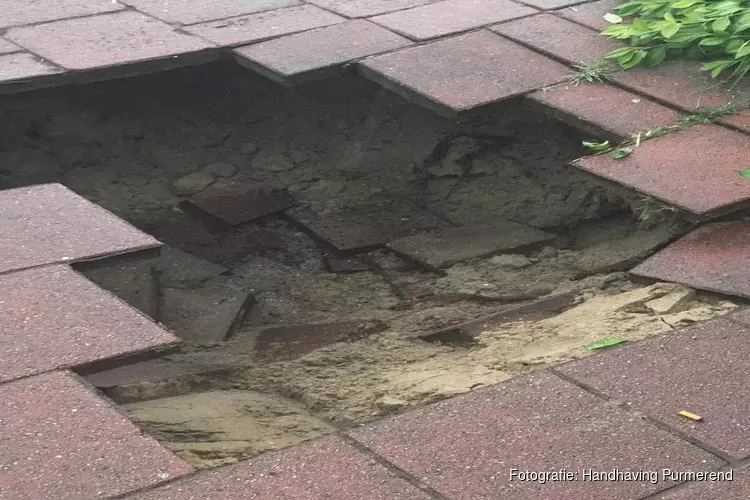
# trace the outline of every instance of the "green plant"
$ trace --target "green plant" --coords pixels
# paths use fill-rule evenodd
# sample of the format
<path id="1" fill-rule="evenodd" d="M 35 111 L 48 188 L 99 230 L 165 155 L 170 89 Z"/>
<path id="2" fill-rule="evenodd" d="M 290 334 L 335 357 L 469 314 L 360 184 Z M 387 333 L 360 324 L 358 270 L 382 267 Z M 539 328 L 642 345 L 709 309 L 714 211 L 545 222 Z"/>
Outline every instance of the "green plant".
<path id="1" fill-rule="evenodd" d="M 600 61 L 584 62 L 574 66 L 576 71 L 569 76 L 568 81 L 570 84 L 577 85 L 584 82 L 591 83 L 598 83 L 603 81 L 605 77 L 614 71 L 611 64 L 607 61 Z"/>
<path id="2" fill-rule="evenodd" d="M 630 46 L 617 49 L 609 53 L 605 58 L 615 60 L 621 68 L 626 69 L 641 65 L 649 67 L 655 66 L 666 60 L 681 57 L 707 61 L 700 68 L 709 72 L 713 78 L 731 71 L 730 77 L 741 78 L 750 71 L 750 0 L 632 0 L 616 8 L 618 15 L 610 14 L 604 17 L 613 24 L 601 33 L 610 37 L 629 41 Z M 630 22 L 623 21 L 623 17 L 632 18 Z"/>
<path id="3" fill-rule="evenodd" d="M 599 153 L 607 151 L 611 149 L 612 147 L 608 141 L 599 142 L 595 141 L 582 141 L 582 144 L 586 151 L 593 153 Z"/>

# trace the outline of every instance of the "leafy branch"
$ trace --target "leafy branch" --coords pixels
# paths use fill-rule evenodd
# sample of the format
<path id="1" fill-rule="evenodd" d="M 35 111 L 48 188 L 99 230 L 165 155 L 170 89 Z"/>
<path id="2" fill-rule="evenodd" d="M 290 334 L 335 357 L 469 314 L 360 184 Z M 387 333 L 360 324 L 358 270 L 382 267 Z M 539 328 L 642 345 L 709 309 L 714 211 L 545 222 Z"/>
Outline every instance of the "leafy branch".
<path id="1" fill-rule="evenodd" d="M 614 50 L 605 57 L 616 61 L 621 68 L 627 69 L 639 66 L 653 67 L 667 60 L 680 57 L 708 61 L 701 66 L 701 70 L 708 71 L 713 78 L 731 71 L 730 78 L 740 79 L 750 71 L 750 0 L 633 0 L 617 7 L 617 14 L 608 14 L 605 19 L 613 24 L 601 33 L 606 36 L 629 41 L 629 46 Z"/>

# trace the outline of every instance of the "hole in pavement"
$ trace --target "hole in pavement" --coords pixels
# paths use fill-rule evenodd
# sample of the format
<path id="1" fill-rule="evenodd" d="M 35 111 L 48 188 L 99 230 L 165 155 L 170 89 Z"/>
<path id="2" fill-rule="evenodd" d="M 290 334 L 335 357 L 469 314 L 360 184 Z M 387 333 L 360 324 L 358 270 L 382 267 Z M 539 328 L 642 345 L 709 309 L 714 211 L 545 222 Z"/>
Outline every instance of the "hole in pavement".
<path id="1" fill-rule="evenodd" d="M 155 359 L 86 373 L 88 380 L 121 405 L 134 421 L 198 467 L 211 467 L 261 453 L 587 354 L 584 345 L 609 336 L 637 339 L 728 311 L 733 303 L 672 285 L 638 286 L 622 272 L 688 229 L 669 211 L 644 208 L 643 200 L 602 187 L 565 163 L 584 154 L 578 132 L 515 101 L 495 105 L 457 119 L 441 118 L 357 77 L 344 77 L 287 90 L 233 66 L 219 64 L 144 77 L 7 96 L 0 99 L 0 189 L 58 181 L 164 242 L 160 257 L 80 269 L 86 276 L 177 333 L 185 341 L 179 350 Z"/>

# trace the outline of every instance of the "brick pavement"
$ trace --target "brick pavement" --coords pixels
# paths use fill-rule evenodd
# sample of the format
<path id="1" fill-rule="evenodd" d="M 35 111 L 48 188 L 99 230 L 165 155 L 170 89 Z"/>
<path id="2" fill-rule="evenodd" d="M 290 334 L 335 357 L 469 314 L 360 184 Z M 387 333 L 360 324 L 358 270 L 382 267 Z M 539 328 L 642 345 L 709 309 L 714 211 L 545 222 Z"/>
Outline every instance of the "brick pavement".
<path id="1" fill-rule="evenodd" d="M 230 466 L 199 473 L 143 434 L 85 381 L 68 371 L 108 362 L 113 370 L 134 355 L 149 354 L 178 340 L 172 334 L 70 269 L 69 263 L 156 250 L 160 243 L 56 184 L 0 192 L 0 308 L 0 362 L 0 500 L 121 498 L 138 499 L 450 499 L 750 499 L 748 398 L 743 384 L 748 356 L 744 349 L 750 323 L 747 311 L 646 340 L 402 414 L 344 433 L 267 454 Z M 617 141 L 636 133 L 678 123 L 685 114 L 729 104 L 745 104 L 747 86 L 726 90 L 696 71 L 695 63 L 671 62 L 657 68 L 612 73 L 605 83 L 573 85 L 567 80 L 577 64 L 593 61 L 616 45 L 596 33 L 617 1 L 539 0 L 260 0 L 187 1 L 177 5 L 166 0 L 67 0 L 26 3 L 0 0 L 0 93 L 196 64 L 230 54 L 245 66 L 289 86 L 350 68 L 407 98 L 450 116 L 505 99 L 522 98 L 593 135 Z M 750 183 L 737 171 L 746 164 L 750 115 L 740 112 L 654 139 L 642 134 L 644 141 L 625 161 L 602 155 L 574 163 L 594 176 L 670 203 L 696 219 L 710 219 L 748 206 Z M 634 274 L 748 298 L 744 222 L 701 227 L 632 270 Z M 665 467 L 677 471 L 733 471 L 733 481 L 709 482 L 642 477 L 632 481 L 585 481 L 584 471 L 659 471 Z M 547 470 L 566 467 L 577 481 L 521 481 L 510 476 L 511 469 Z M 703 415 L 703 422 L 691 422 L 676 414 L 682 408 Z M 345 250 L 350 244 L 331 241 L 331 246 Z"/>
<path id="2" fill-rule="evenodd" d="M 77 234 L 58 231 L 52 239 L 32 239 L 30 235 L 53 224 L 77 224 L 95 240 L 110 233 L 118 254 L 138 251 L 154 242 L 109 214 L 59 186 L 49 185 L 0 192 L 0 230 L 24 233 L 30 255 L 44 258 L 28 261 L 10 259 L 0 278 L 0 334 L 3 341 L 0 375 L 0 500 L 22 500 L 120 498 L 135 500 L 213 498 L 232 500 L 253 499 L 470 500 L 565 498 L 629 499 L 686 498 L 746 499 L 750 492 L 746 463 L 750 458 L 750 400 L 745 395 L 743 374 L 749 370 L 744 341 L 750 333 L 750 309 L 505 382 L 303 444 L 265 454 L 234 465 L 198 472 L 141 432 L 90 386 L 124 389 L 116 394 L 126 399 L 128 381 L 159 377 L 168 372 L 191 376 L 227 368 L 206 366 L 167 366 L 161 361 L 116 368 L 127 356 L 170 345 L 176 337 L 68 267 L 68 261 L 103 254 L 98 247 Z M 667 257 L 657 259 L 658 266 L 678 262 L 684 252 L 707 252 L 699 243 L 726 242 L 741 253 L 744 224 L 708 227 L 667 249 Z M 662 474 L 665 468 L 682 473 L 733 473 L 733 482 L 691 482 L 681 478 L 653 478 L 643 472 Z M 566 468 L 567 481 L 521 481 L 512 471 L 548 471 Z M 113 370 L 84 380 L 67 370 L 80 369 L 110 359 Z M 632 480 L 594 481 L 595 474 L 640 473 Z M 63 209 L 61 215 L 34 204 L 51 195 Z M 705 420 L 696 423 L 676 414 L 684 409 L 700 414 Z M 52 247 L 68 248 L 64 253 L 49 252 Z"/>

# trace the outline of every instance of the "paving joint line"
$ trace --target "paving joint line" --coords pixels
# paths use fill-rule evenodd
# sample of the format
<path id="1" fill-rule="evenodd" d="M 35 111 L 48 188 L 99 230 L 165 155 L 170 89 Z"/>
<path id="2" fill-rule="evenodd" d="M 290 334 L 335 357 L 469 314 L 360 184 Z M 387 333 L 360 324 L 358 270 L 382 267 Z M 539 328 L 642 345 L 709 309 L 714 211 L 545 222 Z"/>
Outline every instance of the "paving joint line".
<path id="1" fill-rule="evenodd" d="M 342 440 L 365 455 L 371 458 L 401 479 L 407 482 L 421 491 L 429 495 L 436 500 L 451 500 L 449 497 L 427 485 L 418 478 L 396 465 L 392 463 L 365 445 L 348 435 L 340 432 L 339 436 Z"/>
<path id="2" fill-rule="evenodd" d="M 724 461 L 725 465 L 732 464 L 740 459 L 732 456 L 721 450 L 690 436 L 666 423 L 651 416 L 646 411 L 640 411 L 636 408 L 629 407 L 626 403 L 613 398 L 602 391 L 573 377 L 561 372 L 557 368 L 553 367 L 548 369 L 549 372 L 567 382 L 578 387 L 583 390 L 624 411 L 632 416 L 639 418 L 650 423 L 656 427 L 669 433 L 681 440 L 686 442 Z"/>

